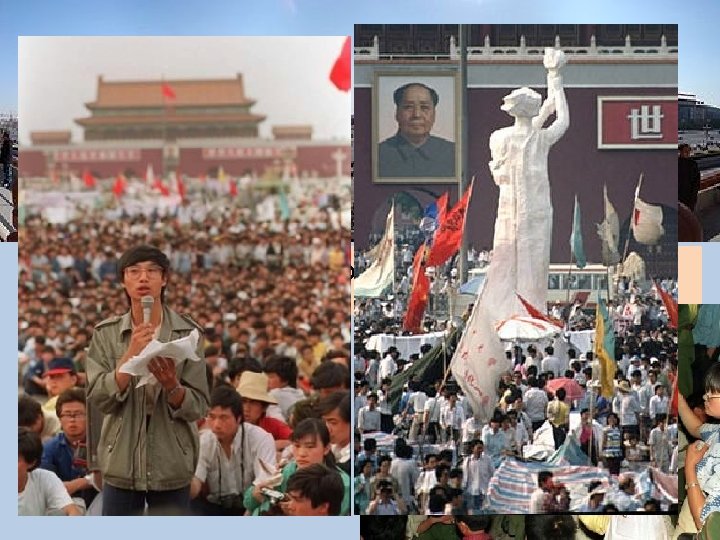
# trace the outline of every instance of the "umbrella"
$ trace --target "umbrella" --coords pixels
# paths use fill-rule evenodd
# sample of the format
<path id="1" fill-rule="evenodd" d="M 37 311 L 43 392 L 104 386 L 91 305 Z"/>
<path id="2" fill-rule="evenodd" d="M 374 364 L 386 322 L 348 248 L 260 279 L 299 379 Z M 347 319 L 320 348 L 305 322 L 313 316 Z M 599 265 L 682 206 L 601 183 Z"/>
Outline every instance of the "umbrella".
<path id="1" fill-rule="evenodd" d="M 502 341 L 517 342 L 535 342 L 552 338 L 559 334 L 561 330 L 550 322 L 525 316 L 514 316 L 501 322 L 496 325 L 496 331 L 499 337 Z"/>
<path id="2" fill-rule="evenodd" d="M 566 392 L 566 400 L 571 401 L 580 399 L 584 396 L 585 392 L 581 386 L 573 379 L 566 378 L 558 378 L 547 381 L 546 385 L 546 389 L 554 393 L 560 388 L 564 388 Z"/>
<path id="3" fill-rule="evenodd" d="M 458 290 L 459 294 L 466 294 L 476 296 L 480 293 L 483 287 L 485 280 L 485 276 L 480 276 L 473 278 L 468 281 L 460 286 Z"/>

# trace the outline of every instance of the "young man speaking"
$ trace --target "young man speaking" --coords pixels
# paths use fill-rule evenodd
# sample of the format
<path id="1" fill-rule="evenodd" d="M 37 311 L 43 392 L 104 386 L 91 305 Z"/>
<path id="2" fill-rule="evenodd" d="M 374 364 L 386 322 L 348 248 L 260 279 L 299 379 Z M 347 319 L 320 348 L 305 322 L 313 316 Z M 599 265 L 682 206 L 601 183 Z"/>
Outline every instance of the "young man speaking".
<path id="1" fill-rule="evenodd" d="M 191 482 L 199 456 L 199 442 L 195 421 L 206 415 L 209 399 L 205 363 L 185 359 L 177 364 L 170 358 L 154 357 L 147 366 L 158 382 L 137 387 L 138 378 L 119 371 L 128 360 L 140 353 L 152 339 L 169 342 L 186 336 L 199 326 L 190 317 L 176 313 L 164 304 L 164 293 L 169 280 L 169 260 L 165 254 L 153 246 L 142 245 L 128 249 L 118 261 L 118 276 L 130 303 L 130 310 L 123 315 L 109 318 L 95 326 L 87 357 L 88 401 L 105 415 L 96 453 L 103 478 L 103 515 L 142 515 L 146 506 L 150 515 L 180 515 L 188 512 Z M 152 297 L 153 301 L 148 313 L 143 313 L 143 297 Z M 197 356 L 203 357 L 202 339 L 198 341 Z"/>

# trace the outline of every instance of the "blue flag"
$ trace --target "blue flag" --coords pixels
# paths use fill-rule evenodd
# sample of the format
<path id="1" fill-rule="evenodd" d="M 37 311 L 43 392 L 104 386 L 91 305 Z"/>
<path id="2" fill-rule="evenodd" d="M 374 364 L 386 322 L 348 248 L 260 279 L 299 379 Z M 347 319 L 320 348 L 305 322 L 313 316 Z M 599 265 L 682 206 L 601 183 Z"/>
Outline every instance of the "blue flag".
<path id="1" fill-rule="evenodd" d="M 581 227 L 581 215 L 579 203 L 576 194 L 575 199 L 574 210 L 573 227 L 570 239 L 570 244 L 572 252 L 575 258 L 577 267 L 580 268 L 584 268 L 587 263 L 584 251 Z"/>

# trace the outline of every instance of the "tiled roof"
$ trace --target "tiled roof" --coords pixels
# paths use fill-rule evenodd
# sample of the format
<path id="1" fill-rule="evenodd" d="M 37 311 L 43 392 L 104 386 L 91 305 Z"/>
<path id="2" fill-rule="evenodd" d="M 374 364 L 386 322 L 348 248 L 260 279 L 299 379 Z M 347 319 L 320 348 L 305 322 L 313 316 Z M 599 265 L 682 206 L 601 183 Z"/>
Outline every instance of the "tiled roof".
<path id="1" fill-rule="evenodd" d="M 117 107 L 145 107 L 162 106 L 167 103 L 177 106 L 238 105 L 251 105 L 255 103 L 253 99 L 248 99 L 245 94 L 242 74 L 238 74 L 236 78 L 226 79 L 192 80 L 105 81 L 102 76 L 98 78 L 97 100 L 85 104 L 90 108 Z M 163 98 L 162 83 L 169 86 L 175 94 L 176 99 Z"/>
<path id="2" fill-rule="evenodd" d="M 256 124 L 264 120 L 265 116 L 261 115 L 247 114 L 187 115 L 169 114 L 165 116 L 161 115 L 135 115 L 99 116 L 79 119 L 75 121 L 82 126 L 94 126 L 110 124 L 113 125 L 125 125 L 129 124 L 142 125 L 164 123 L 170 124 L 193 123 L 233 124 L 242 123 L 249 123 Z"/>

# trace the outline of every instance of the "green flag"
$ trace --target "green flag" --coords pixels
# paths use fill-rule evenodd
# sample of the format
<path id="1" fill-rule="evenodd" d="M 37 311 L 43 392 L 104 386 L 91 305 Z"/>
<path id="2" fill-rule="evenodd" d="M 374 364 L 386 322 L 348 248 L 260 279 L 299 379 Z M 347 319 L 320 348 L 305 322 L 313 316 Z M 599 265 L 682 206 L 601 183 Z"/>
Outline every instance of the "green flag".
<path id="1" fill-rule="evenodd" d="M 570 244 L 572 252 L 575 258 L 577 267 L 580 268 L 584 268 L 587 263 L 584 251 L 581 227 L 581 215 L 579 203 L 576 194 L 575 199 L 574 210 L 573 227 L 570 239 Z"/>

